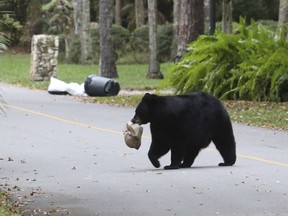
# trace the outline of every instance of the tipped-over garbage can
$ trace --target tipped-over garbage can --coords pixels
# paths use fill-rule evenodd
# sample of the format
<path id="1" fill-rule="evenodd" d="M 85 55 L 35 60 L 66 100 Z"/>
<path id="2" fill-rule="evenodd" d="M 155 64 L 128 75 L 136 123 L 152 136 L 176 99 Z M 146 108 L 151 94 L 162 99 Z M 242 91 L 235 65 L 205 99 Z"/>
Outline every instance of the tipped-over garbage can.
<path id="1" fill-rule="evenodd" d="M 91 76 L 88 76 L 84 84 L 84 88 L 86 93 L 90 96 L 115 96 L 118 94 L 120 90 L 120 86 L 118 82 L 107 78 L 94 75 L 89 75 Z"/>

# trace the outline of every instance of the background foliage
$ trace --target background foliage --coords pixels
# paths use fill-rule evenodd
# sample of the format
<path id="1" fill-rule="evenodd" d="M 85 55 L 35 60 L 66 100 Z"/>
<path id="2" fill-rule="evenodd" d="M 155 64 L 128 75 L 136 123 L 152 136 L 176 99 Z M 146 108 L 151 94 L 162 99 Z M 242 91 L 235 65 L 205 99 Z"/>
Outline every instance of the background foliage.
<path id="1" fill-rule="evenodd" d="M 226 34 L 222 32 L 218 32 L 213 36 L 202 36 L 196 41 L 189 45 L 189 50 L 180 62 L 176 64 L 172 67 L 166 80 L 164 81 L 163 86 L 171 86 L 175 88 L 177 93 L 185 93 L 195 91 L 206 91 L 220 98 L 233 99 L 254 100 L 261 101 L 265 100 L 278 101 L 288 101 L 288 57 L 288 44 L 285 37 L 278 31 L 274 32 L 269 30 L 261 24 L 253 23 L 247 27 L 243 19 L 238 28 L 239 32 L 236 34 Z"/>
<path id="2" fill-rule="evenodd" d="M 148 27 L 149 26 L 145 25 L 137 29 L 130 33 L 128 30 L 121 26 L 117 25 L 112 25 L 112 37 L 115 53 L 117 56 L 117 58 L 123 57 L 132 53 L 134 63 L 148 63 L 148 46 L 149 42 L 148 31 Z M 158 33 L 157 38 L 159 45 L 159 57 L 160 62 L 166 62 L 170 60 L 171 54 L 171 46 L 173 38 L 173 29 L 172 24 L 166 24 L 158 26 Z M 92 29 L 91 34 L 93 50 L 93 59 L 98 62 L 100 50 L 99 37 L 99 27 L 97 27 Z M 74 63 L 78 64 L 80 60 L 80 42 L 78 38 L 74 38 L 72 43 L 70 56 L 69 63 Z M 65 53 L 65 49 L 63 39 L 64 35 L 61 39 L 60 54 L 63 57 Z"/>

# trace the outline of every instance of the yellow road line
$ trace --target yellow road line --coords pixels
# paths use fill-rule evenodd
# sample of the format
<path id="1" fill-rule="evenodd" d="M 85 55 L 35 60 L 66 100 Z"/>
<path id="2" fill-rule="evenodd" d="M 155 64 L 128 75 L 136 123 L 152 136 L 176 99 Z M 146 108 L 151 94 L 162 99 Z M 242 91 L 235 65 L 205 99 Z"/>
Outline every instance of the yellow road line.
<path id="1" fill-rule="evenodd" d="M 40 116 L 45 117 L 51 119 L 52 119 L 66 123 L 78 126 L 85 127 L 93 129 L 110 133 L 117 134 L 123 134 L 123 133 L 118 131 L 102 128 L 97 127 L 87 124 L 74 121 L 50 115 L 44 113 L 31 110 L 16 106 L 8 105 L 6 106 L 17 110 L 34 114 Z"/>
<path id="2" fill-rule="evenodd" d="M 288 163 L 279 162 L 271 160 L 269 160 L 253 156 L 240 154 L 238 154 L 236 155 L 242 158 L 246 158 L 249 159 L 263 162 L 276 165 L 281 166 L 283 166 L 288 167 Z"/>
<path id="3" fill-rule="evenodd" d="M 254 156 L 241 154 L 237 154 L 237 157 L 244 158 L 256 161 L 259 161 L 275 165 L 288 167 L 288 163 L 280 162 L 266 159 Z M 215 152 L 219 152 L 215 149 L 211 148 L 207 148 L 205 149 L 211 151 Z"/>
<path id="4" fill-rule="evenodd" d="M 108 132 L 106 133 L 121 134 L 121 135 L 124 133 L 114 130 L 113 130 L 97 127 L 87 124 L 69 120 L 51 115 L 46 114 L 41 112 L 39 112 L 24 108 L 16 106 L 10 105 L 6 105 L 6 106 L 17 110 L 34 114 L 40 116 L 59 121 L 70 124 L 83 127 L 94 129 L 99 131 Z M 275 165 L 281 166 L 288 167 L 288 163 L 280 162 L 257 157 L 255 156 L 246 155 L 242 154 L 237 154 L 238 157 L 262 162 Z M 144 136 L 141 138 L 147 139 L 151 139 L 151 137 L 145 136 Z M 211 149 L 207 149 L 211 151 L 215 151 L 217 150 Z"/>

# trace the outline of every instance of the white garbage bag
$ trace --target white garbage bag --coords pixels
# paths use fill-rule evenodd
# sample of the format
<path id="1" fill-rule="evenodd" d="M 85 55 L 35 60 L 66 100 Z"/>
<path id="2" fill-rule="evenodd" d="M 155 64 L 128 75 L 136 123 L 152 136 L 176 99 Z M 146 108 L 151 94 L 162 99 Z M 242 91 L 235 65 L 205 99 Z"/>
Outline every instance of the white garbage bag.
<path id="1" fill-rule="evenodd" d="M 70 83 L 68 84 L 58 79 L 51 77 L 50 79 L 50 83 L 48 87 L 48 92 L 51 94 L 69 94 L 75 96 L 87 96 L 84 89 L 84 83 L 80 85 L 77 83 Z"/>

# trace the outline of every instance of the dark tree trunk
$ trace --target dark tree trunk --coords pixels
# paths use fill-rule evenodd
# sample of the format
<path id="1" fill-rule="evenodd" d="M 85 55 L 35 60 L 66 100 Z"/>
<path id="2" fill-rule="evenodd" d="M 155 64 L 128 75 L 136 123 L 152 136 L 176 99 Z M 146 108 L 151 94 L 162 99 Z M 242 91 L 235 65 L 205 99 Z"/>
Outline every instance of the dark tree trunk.
<path id="1" fill-rule="evenodd" d="M 112 33 L 113 11 L 113 1 L 109 0 L 100 0 L 99 11 L 100 36 L 100 48 L 99 75 L 104 77 L 111 78 L 116 78 L 118 77 L 118 73 L 116 67 L 116 55 L 114 51 L 112 37 Z"/>
<path id="2" fill-rule="evenodd" d="M 180 16 L 178 42 L 176 60 L 182 57 L 186 50 L 186 48 L 187 44 L 197 39 L 200 35 L 204 33 L 204 0 L 181 0 L 180 3 Z"/>
<path id="3" fill-rule="evenodd" d="M 191 0 L 192 4 L 192 19 L 191 34 L 190 42 L 196 40 L 200 35 L 204 34 L 204 0 Z"/>
<path id="4" fill-rule="evenodd" d="M 209 0 L 209 35 L 213 35 L 215 31 L 216 19 L 216 0 Z"/>

